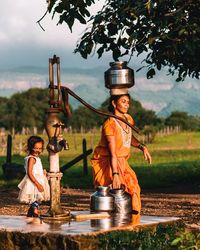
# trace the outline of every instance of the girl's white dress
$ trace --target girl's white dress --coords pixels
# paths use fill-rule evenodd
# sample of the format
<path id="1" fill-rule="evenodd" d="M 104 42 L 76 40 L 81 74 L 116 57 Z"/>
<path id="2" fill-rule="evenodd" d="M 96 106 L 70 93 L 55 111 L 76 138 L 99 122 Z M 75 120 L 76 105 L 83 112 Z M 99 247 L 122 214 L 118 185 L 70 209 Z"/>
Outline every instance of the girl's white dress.
<path id="1" fill-rule="evenodd" d="M 18 198 L 20 202 L 27 203 L 31 203 L 37 200 L 37 201 L 41 201 L 45 200 L 46 201 L 50 199 L 50 189 L 49 184 L 47 178 L 44 174 L 43 172 L 43 168 L 41 160 L 39 157 L 35 157 L 35 156 L 30 155 L 26 157 L 25 158 L 25 165 L 24 165 L 26 172 L 26 174 L 18 186 L 20 190 Z M 44 192 L 39 192 L 36 186 L 31 180 L 28 176 L 27 171 L 28 164 L 28 160 L 30 157 L 34 157 L 36 161 L 34 165 L 33 166 L 33 174 L 37 181 L 43 186 L 44 190 Z"/>

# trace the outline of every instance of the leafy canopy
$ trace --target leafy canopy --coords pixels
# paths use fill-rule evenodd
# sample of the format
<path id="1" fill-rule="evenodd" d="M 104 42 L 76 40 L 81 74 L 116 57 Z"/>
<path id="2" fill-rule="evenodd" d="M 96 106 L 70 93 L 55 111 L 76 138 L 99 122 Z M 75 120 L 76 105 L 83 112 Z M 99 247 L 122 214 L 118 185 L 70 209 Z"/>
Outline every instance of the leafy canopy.
<path id="1" fill-rule="evenodd" d="M 87 25 L 85 32 L 78 43 L 75 52 L 80 53 L 82 57 L 86 59 L 90 54 L 97 53 L 99 58 L 105 53 L 112 52 L 113 59 L 116 61 L 126 55 L 131 57 L 136 54 L 137 56 L 142 53 L 146 56 L 143 67 L 147 67 L 147 78 L 151 78 L 155 75 L 155 71 L 167 66 L 170 75 L 178 74 L 177 81 L 184 80 L 186 76 L 199 79 L 200 67 L 200 62 L 199 58 L 200 52 L 200 21 L 199 17 L 200 11 L 200 1 L 194 0 L 106 0 L 102 9 L 94 15 L 91 15 L 89 7 L 95 4 L 96 0 L 48 0 L 48 10 L 52 15 L 53 19 L 55 14 L 59 14 L 59 20 L 58 24 L 66 23 L 71 31 L 76 19 L 83 24 Z"/>

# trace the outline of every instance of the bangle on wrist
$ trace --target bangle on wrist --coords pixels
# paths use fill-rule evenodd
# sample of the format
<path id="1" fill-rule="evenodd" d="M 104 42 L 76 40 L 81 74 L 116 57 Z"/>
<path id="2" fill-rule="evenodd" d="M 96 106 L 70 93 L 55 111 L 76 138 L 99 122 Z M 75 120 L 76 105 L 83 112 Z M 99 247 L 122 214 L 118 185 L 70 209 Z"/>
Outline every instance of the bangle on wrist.
<path id="1" fill-rule="evenodd" d="M 143 151 L 144 150 L 145 144 L 142 143 L 141 142 L 138 146 L 139 149 Z"/>
<path id="2" fill-rule="evenodd" d="M 120 175 L 119 174 L 118 172 L 114 172 L 113 171 L 112 176 L 116 175 Z"/>

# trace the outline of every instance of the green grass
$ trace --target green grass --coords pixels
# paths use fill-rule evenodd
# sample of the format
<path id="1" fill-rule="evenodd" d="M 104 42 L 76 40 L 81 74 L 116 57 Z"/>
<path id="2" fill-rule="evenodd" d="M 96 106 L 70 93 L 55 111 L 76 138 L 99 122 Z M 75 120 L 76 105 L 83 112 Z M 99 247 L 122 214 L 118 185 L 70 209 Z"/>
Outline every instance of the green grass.
<path id="1" fill-rule="evenodd" d="M 155 142 L 153 144 L 147 145 L 151 153 L 153 161 L 151 166 L 144 161 L 142 153 L 136 149 L 133 149 L 129 161 L 129 163 L 137 174 L 139 182 L 142 188 L 156 188 L 174 185 L 181 183 L 187 183 L 198 182 L 200 178 L 200 132 L 196 133 L 193 132 L 189 133 L 183 133 L 156 138 Z M 89 170 L 88 176 L 83 175 L 82 161 L 81 161 L 69 169 L 65 171 L 62 181 L 63 186 L 66 186 L 74 188 L 93 188 L 92 179 L 92 172 L 90 164 L 90 157 L 88 157 Z M 66 136 L 71 147 L 69 151 L 62 151 L 60 154 L 60 167 L 71 160 L 82 152 L 82 139 L 86 137 L 88 144 L 88 148 L 90 148 L 92 144 L 96 144 L 100 135 L 88 133 L 83 135 L 78 134 L 74 135 L 73 134 Z M 0 187 L 16 186 L 19 181 L 20 180 L 8 181 L 3 180 L 2 170 L 0 167 Z M 12 162 L 23 164 L 25 154 L 21 155 L 14 155 L 12 158 Z M 47 152 L 45 151 L 41 156 L 44 167 L 48 169 L 48 161 Z M 5 155 L 0 158 L 0 166 L 5 162 Z"/>
<path id="2" fill-rule="evenodd" d="M 151 146 L 152 151 L 153 150 L 157 150 L 157 149 L 161 150 L 170 149 L 200 149 L 200 142 L 199 144 L 200 138 L 200 132 L 184 132 L 176 134 L 160 137 L 156 137 L 155 141 L 154 142 Z"/>

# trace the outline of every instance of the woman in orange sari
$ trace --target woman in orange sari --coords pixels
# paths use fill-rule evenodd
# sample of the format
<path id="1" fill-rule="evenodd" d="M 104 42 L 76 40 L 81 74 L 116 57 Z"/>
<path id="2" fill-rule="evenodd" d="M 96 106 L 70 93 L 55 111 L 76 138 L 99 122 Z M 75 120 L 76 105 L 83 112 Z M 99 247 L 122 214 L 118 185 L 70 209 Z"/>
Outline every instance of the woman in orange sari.
<path id="1" fill-rule="evenodd" d="M 151 157 L 146 146 L 142 145 L 132 134 L 132 129 L 123 122 L 119 120 L 112 117 L 109 117 L 103 125 L 101 139 L 98 145 L 95 149 L 93 156 L 91 160 L 93 169 L 94 186 L 105 186 L 112 185 L 112 188 L 116 189 L 121 188 L 122 184 L 125 188 L 125 191 L 131 195 L 132 199 L 132 209 L 134 214 L 139 214 L 141 209 L 140 191 L 140 187 L 138 183 L 137 177 L 135 173 L 129 165 L 127 161 L 130 155 L 130 147 L 133 146 L 138 148 L 143 151 L 144 159 L 151 163 Z M 109 111 L 113 112 L 114 114 L 123 118 L 127 120 L 130 124 L 134 125 L 134 121 L 131 116 L 127 114 L 129 108 L 130 98 L 129 94 L 125 94 L 121 95 L 115 95 L 111 96 L 110 102 L 110 106 Z"/>

